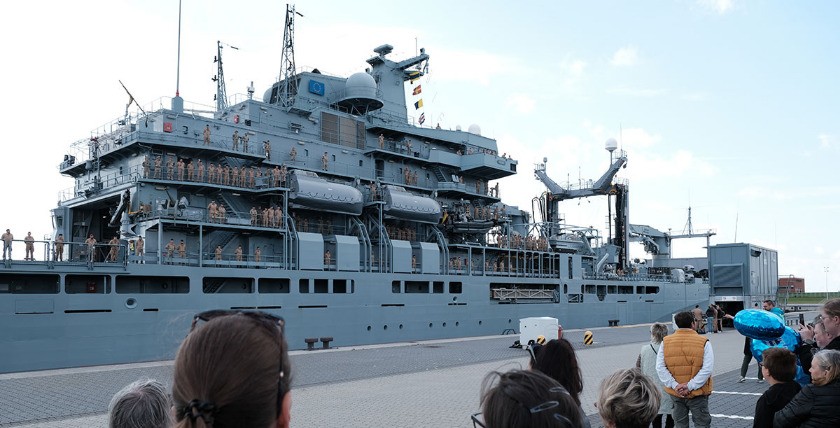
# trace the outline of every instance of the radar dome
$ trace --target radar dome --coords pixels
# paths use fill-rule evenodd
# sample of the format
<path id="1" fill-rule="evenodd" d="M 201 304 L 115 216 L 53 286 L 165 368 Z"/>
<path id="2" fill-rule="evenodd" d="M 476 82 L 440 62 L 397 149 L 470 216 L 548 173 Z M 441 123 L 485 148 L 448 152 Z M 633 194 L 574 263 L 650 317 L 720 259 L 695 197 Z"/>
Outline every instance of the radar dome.
<path id="1" fill-rule="evenodd" d="M 468 132 L 474 134 L 481 136 L 481 129 L 479 125 L 475 124 L 471 124 L 468 128 Z"/>
<path id="2" fill-rule="evenodd" d="M 360 95 L 364 96 L 375 97 L 377 84 L 374 79 L 370 74 L 363 72 L 359 72 L 352 75 L 346 80 L 345 87 L 348 96 Z"/>
<path id="3" fill-rule="evenodd" d="M 339 100 L 338 104 L 343 107 L 347 108 L 354 114 L 359 113 L 363 114 L 380 108 L 384 105 L 377 95 L 377 85 L 374 77 L 367 73 L 363 72 L 359 72 L 350 76 L 345 83 L 344 93 Z"/>
<path id="4" fill-rule="evenodd" d="M 613 138 L 610 138 L 606 140 L 605 145 L 605 149 L 611 152 L 617 149 L 618 145 L 617 141 Z"/>
<path id="5" fill-rule="evenodd" d="M 460 125 L 456 125 L 456 131 L 461 131 L 462 129 Z"/>

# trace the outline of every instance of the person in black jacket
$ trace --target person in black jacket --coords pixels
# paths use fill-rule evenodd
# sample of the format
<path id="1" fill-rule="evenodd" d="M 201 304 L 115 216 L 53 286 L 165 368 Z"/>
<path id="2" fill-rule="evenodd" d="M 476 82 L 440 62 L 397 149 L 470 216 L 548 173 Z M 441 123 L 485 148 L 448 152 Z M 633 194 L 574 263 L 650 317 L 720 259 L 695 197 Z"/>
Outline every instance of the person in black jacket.
<path id="1" fill-rule="evenodd" d="M 796 356 L 790 351 L 784 348 L 775 348 L 767 348 L 762 354 L 762 365 L 760 369 L 771 386 L 759 399 L 756 404 L 753 428 L 772 428 L 775 413 L 785 407 L 800 390 L 800 385 L 794 381 L 796 370 Z"/>
<path id="2" fill-rule="evenodd" d="M 812 361 L 811 374 L 813 384 L 805 386 L 787 405 L 776 413 L 773 420 L 775 428 L 800 427 L 807 428 L 840 427 L 840 351 L 834 350 L 823 350 L 815 354 Z"/>

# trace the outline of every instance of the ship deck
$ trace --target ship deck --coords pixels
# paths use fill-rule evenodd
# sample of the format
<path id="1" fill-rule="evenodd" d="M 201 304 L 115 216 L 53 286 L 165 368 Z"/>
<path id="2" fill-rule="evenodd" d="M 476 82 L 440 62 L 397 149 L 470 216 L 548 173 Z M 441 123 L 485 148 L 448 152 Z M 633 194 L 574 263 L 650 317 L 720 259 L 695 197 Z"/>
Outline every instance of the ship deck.
<path id="1" fill-rule="evenodd" d="M 292 426 L 350 427 L 395 426 L 471 427 L 470 415 L 479 411 L 479 392 L 483 378 L 490 371 L 503 371 L 527 366 L 527 351 L 508 348 L 518 336 L 494 336 L 479 338 L 431 341 L 313 351 L 295 351 L 291 353 L 294 377 Z M 107 427 L 107 404 L 113 394 L 129 383 L 140 378 L 153 378 L 171 386 L 172 361 L 132 364 L 7 374 L 0 375 L 0 427 Z M 755 381 L 756 365 L 753 359 L 746 383 L 737 383 L 743 355 L 743 336 L 728 328 L 723 334 L 708 334 L 715 351 L 714 392 L 709 402 L 714 427 L 751 427 L 755 403 L 769 385 Z M 564 335 L 577 349 L 584 382 L 581 402 L 594 428 L 602 425 L 594 406 L 599 385 L 604 376 L 616 370 L 633 366 L 640 348 L 648 339 L 648 325 L 591 329 L 596 343 L 589 346 L 583 345 L 583 330 L 566 330 Z"/>

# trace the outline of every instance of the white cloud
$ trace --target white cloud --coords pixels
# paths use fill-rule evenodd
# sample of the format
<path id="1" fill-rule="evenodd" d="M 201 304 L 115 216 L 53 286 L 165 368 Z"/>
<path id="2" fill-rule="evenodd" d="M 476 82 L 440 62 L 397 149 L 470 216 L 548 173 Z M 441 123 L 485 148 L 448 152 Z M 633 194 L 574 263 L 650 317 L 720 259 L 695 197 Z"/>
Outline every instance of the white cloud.
<path id="1" fill-rule="evenodd" d="M 831 135 L 824 133 L 820 133 L 817 137 L 819 141 L 821 148 L 828 149 L 838 148 L 838 139 Z"/>
<path id="2" fill-rule="evenodd" d="M 585 72 L 588 65 L 587 62 L 581 59 L 566 58 L 559 63 L 559 76 L 562 86 L 566 89 L 575 89 L 580 85 L 585 77 Z"/>
<path id="3" fill-rule="evenodd" d="M 705 101 L 709 99 L 709 95 L 704 92 L 690 92 L 681 95 L 680 98 L 686 101 L 695 101 L 693 102 Z"/>
<path id="4" fill-rule="evenodd" d="M 725 14 L 731 11 L 734 7 L 733 0 L 698 0 L 698 4 L 703 7 L 707 9 L 717 13 L 721 15 Z"/>
<path id="5" fill-rule="evenodd" d="M 629 47 L 624 47 L 618 50 L 614 53 L 610 62 L 611 65 L 619 67 L 624 66 L 633 66 L 639 63 L 638 53 L 636 48 L 632 46 L 627 46 Z"/>
<path id="6" fill-rule="evenodd" d="M 513 94 L 508 97 L 507 101 L 507 105 L 513 107 L 516 111 L 520 113 L 525 114 L 531 113 L 534 109 L 536 104 L 533 98 L 523 94 Z"/>
<path id="7" fill-rule="evenodd" d="M 667 89 L 645 88 L 617 87 L 619 88 L 615 88 L 607 90 L 608 94 L 624 95 L 631 96 L 649 98 L 656 97 L 667 93 Z"/>

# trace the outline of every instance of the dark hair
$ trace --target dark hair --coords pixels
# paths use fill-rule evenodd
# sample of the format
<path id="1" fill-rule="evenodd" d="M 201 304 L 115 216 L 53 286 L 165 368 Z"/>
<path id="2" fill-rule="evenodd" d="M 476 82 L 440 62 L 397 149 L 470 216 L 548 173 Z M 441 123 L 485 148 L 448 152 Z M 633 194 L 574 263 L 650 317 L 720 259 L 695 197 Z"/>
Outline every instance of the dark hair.
<path id="1" fill-rule="evenodd" d="M 206 323 L 198 326 L 186 337 L 178 351 L 175 361 L 172 392 L 178 427 L 250 427 L 261 428 L 275 424 L 282 411 L 281 402 L 290 389 L 291 378 L 289 358 L 283 332 L 277 323 L 267 318 L 267 314 L 249 312 L 202 318 L 200 314 L 196 319 L 208 319 Z"/>
<path id="2" fill-rule="evenodd" d="M 604 422 L 610 421 L 616 426 L 624 428 L 647 428 L 659 411 L 661 396 L 660 388 L 655 384 L 637 368 L 617 371 L 603 380 L 600 387 L 598 402 L 598 411 Z"/>
<path id="3" fill-rule="evenodd" d="M 536 428 L 551 427 L 576 428 L 582 426 L 582 411 L 564 388 L 554 380 L 539 372 L 526 370 L 514 370 L 506 373 L 490 372 L 482 384 L 482 414 L 487 428 Z"/>
<path id="4" fill-rule="evenodd" d="M 576 403 L 580 405 L 579 395 L 582 391 L 583 387 L 582 375 L 576 357 L 574 349 L 570 343 L 564 339 L 552 339 L 544 345 L 540 351 L 536 354 L 536 360 L 532 366 L 533 369 L 543 373 L 558 382 L 566 389 Z"/>
<path id="5" fill-rule="evenodd" d="M 768 299 L 763 301 L 765 303 L 766 303 L 771 306 L 775 306 L 775 302 L 772 300 Z"/>
<path id="6" fill-rule="evenodd" d="M 767 368 L 770 375 L 775 379 L 781 382 L 789 382 L 794 380 L 796 373 L 796 355 L 787 349 L 775 347 L 765 349 L 762 353 L 762 365 Z"/>
<path id="7" fill-rule="evenodd" d="M 674 317 L 674 322 L 678 328 L 691 328 L 691 324 L 695 321 L 694 317 L 692 313 L 687 311 L 677 313 Z"/>

